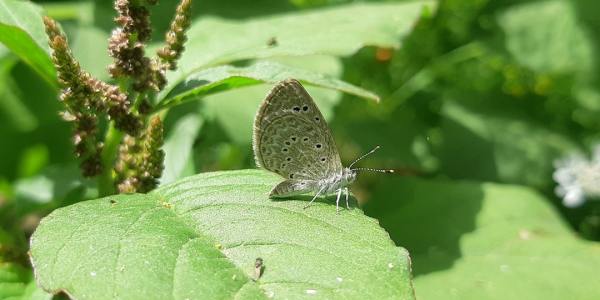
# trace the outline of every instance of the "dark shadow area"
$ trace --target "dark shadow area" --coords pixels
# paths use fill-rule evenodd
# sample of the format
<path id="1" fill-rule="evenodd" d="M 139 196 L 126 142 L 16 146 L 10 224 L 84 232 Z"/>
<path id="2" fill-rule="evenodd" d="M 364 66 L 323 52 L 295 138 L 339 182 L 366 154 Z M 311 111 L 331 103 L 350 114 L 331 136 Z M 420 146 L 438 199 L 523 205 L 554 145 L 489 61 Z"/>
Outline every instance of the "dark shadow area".
<path id="1" fill-rule="evenodd" d="M 453 119 L 448 118 L 444 118 L 441 125 L 441 129 L 444 140 L 443 145 L 438 149 L 440 161 L 440 172 L 453 178 L 458 179 L 476 179 L 484 181 L 497 181 L 498 177 L 495 163 L 494 152 L 494 146 L 490 141 L 483 138 Z"/>
<path id="2" fill-rule="evenodd" d="M 461 257 L 460 240 L 463 235 L 476 230 L 476 217 L 481 208 L 484 195 L 480 184 L 465 182 L 453 182 L 441 180 L 393 177 L 386 177 L 375 187 L 373 197 L 364 208 L 366 214 L 379 220 L 381 226 L 387 230 L 395 244 L 408 250 L 412 259 L 413 274 L 416 276 L 450 268 L 456 260 Z"/>
<path id="3" fill-rule="evenodd" d="M 204 172 L 218 170 L 233 170 L 237 169 L 248 168 L 248 166 L 255 167 L 255 163 L 253 157 L 251 145 L 245 145 L 245 147 L 235 147 L 230 145 L 232 140 L 227 131 L 217 119 L 206 118 L 204 122 L 197 138 L 194 143 L 193 156 L 195 168 L 200 172 Z"/>
<path id="4" fill-rule="evenodd" d="M 307 194 L 305 195 L 301 195 L 293 196 L 282 198 L 271 198 L 272 201 L 286 201 L 295 200 L 304 201 L 308 203 L 313 199 L 314 195 Z M 324 195 L 326 196 L 321 195 L 314 200 L 313 204 L 318 202 L 321 203 L 326 203 L 332 205 L 335 209 L 337 194 Z M 349 201 L 348 199 L 350 208 L 357 208 L 358 204 L 357 199 L 350 194 Z M 339 204 L 340 210 L 346 209 L 345 195 L 342 193 Z"/>
<path id="5" fill-rule="evenodd" d="M 586 30 L 587 36 L 593 43 L 595 47 L 595 57 L 598 57 L 600 50 L 600 19 L 598 16 L 598 1 L 594 0 L 576 0 L 572 2 L 576 10 L 578 16 L 578 20 L 584 25 Z M 600 75 L 596 73 L 592 75 L 595 83 L 600 83 Z M 595 62 L 596 68 L 600 67 L 600 60 L 596 58 Z"/>

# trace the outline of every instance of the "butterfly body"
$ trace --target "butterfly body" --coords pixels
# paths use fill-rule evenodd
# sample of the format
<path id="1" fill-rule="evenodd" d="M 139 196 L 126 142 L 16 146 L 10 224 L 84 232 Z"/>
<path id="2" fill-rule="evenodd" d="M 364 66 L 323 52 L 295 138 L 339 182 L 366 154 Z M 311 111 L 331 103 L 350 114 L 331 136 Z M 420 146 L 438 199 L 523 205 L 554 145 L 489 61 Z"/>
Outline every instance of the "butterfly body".
<path id="1" fill-rule="evenodd" d="M 320 195 L 325 195 L 337 192 L 336 207 L 339 202 L 342 191 L 346 191 L 346 201 L 348 201 L 348 186 L 356 179 L 356 170 L 342 167 L 341 161 L 336 146 L 329 128 L 317 106 L 299 82 L 293 79 L 288 79 L 279 83 L 271 90 L 259 109 L 254 122 L 253 147 L 257 166 L 279 174 L 286 179 L 271 190 L 270 197 L 278 198 L 310 193 L 315 194 L 313 200 Z"/>
<path id="2" fill-rule="evenodd" d="M 328 177 L 316 180 L 286 180 L 273 188 L 269 196 L 275 198 L 283 198 L 312 192 L 316 193 L 322 190 L 320 194 L 325 195 L 331 194 L 347 187 L 356 179 L 356 171 L 352 170 L 348 168 L 344 168 L 342 173 L 333 175 Z"/>

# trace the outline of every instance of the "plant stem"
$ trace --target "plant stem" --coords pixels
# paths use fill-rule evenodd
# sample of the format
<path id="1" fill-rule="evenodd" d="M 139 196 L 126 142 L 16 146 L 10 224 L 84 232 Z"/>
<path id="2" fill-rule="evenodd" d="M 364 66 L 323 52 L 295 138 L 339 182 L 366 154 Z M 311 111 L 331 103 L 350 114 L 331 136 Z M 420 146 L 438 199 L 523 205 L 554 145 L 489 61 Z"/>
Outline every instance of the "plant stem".
<path id="1" fill-rule="evenodd" d="M 123 136 L 123 133 L 114 127 L 114 122 L 111 121 L 106 134 L 104 146 L 101 156 L 103 171 L 98 178 L 98 184 L 99 196 L 102 197 L 115 194 L 114 180 L 113 175 L 113 167 L 121 140 Z"/>

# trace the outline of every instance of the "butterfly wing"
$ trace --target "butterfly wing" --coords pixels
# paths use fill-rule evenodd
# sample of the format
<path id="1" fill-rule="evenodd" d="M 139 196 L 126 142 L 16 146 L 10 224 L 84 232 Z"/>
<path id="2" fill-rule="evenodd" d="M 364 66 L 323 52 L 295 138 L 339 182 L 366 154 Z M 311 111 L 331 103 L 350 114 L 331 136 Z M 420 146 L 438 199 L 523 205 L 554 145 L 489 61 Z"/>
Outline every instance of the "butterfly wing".
<path id="1" fill-rule="evenodd" d="M 270 193 L 270 197 L 286 197 L 308 193 L 313 192 L 318 189 L 318 185 L 317 181 L 309 180 L 303 180 L 289 179 L 285 180 L 274 187 Z"/>
<path id="2" fill-rule="evenodd" d="M 277 84 L 270 92 L 259 109 L 254 122 L 253 147 L 256 165 L 279 174 L 287 179 L 302 180 L 317 180 L 341 173 L 343 168 L 336 146 L 329 128 L 321 113 L 312 99 L 300 83 L 293 79 L 288 79 Z"/>

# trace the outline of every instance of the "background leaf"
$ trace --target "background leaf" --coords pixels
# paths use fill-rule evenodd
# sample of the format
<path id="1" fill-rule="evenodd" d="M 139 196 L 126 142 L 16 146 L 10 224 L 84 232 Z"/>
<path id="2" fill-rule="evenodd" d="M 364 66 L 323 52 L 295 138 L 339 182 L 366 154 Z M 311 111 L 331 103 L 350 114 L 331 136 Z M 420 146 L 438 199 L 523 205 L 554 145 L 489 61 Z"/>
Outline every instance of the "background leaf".
<path id="1" fill-rule="evenodd" d="M 0 42 L 10 49 L 44 78 L 49 83 L 53 85 L 57 84 L 54 67 L 49 56 L 50 52 L 42 20 L 42 10 L 34 4 L 27 1 L 5 0 L 0 2 Z"/>
<path id="2" fill-rule="evenodd" d="M 432 1 L 410 1 L 398 3 L 362 3 L 306 12 L 257 18 L 249 21 L 232 21 L 211 17 L 204 18 L 194 23 L 189 31 L 185 52 L 178 63 L 179 69 L 169 76 L 170 87 L 165 88 L 167 92 L 175 85 L 186 79 L 188 75 L 208 66 L 241 60 L 285 56 L 297 56 L 323 54 L 340 56 L 349 55 L 366 45 L 375 45 L 385 47 L 398 47 L 401 38 L 407 34 L 418 17 L 426 6 L 433 8 L 436 3 Z"/>
<path id="3" fill-rule="evenodd" d="M 258 108 L 273 85 L 265 83 L 254 86 L 248 86 L 208 96 L 201 101 L 204 106 L 202 113 L 205 118 L 210 121 L 208 127 L 222 132 L 226 139 L 238 146 L 241 152 L 246 152 L 250 150 L 253 121 Z M 276 62 L 290 67 L 292 71 L 302 69 L 301 73 L 316 75 L 312 77 L 316 85 L 306 83 L 305 87 L 318 106 L 327 121 L 333 116 L 333 109 L 341 98 L 342 93 L 338 92 L 339 89 L 350 90 L 357 90 L 357 87 L 344 88 L 348 83 L 341 82 L 330 84 L 327 79 L 340 77 L 342 72 L 342 64 L 337 57 L 322 55 L 315 55 L 311 56 L 278 58 Z M 241 153 L 242 157 L 249 157 L 251 153 Z M 358 88 L 359 94 L 374 95 L 369 92 L 363 93 Z M 206 155 L 205 148 L 199 155 Z M 321 84 L 329 88 L 323 88 L 317 86 Z M 254 165 L 253 159 L 249 162 Z"/>
<path id="4" fill-rule="evenodd" d="M 207 69 L 191 75 L 187 77 L 185 82 L 174 90 L 165 100 L 160 102 L 157 109 L 161 109 L 194 99 L 200 96 L 206 95 L 225 90 L 229 90 L 240 87 L 255 85 L 263 82 L 274 84 L 285 79 L 294 78 L 308 84 L 337 90 L 369 99 L 379 101 L 379 97 L 372 93 L 332 77 L 326 76 L 320 73 L 295 68 L 287 66 L 274 62 L 261 61 L 245 67 L 223 66 Z"/>
<path id="5" fill-rule="evenodd" d="M 557 72 L 590 71 L 593 66 L 593 51 L 591 41 L 588 37 L 588 33 L 579 21 L 574 1 L 554 0 L 527 3 L 508 8 L 499 14 L 499 24 L 506 34 L 506 45 L 511 54 L 521 63 L 538 71 L 547 72 Z M 534 21 L 537 26 L 530 26 Z"/>
<path id="6" fill-rule="evenodd" d="M 52 295 L 45 292 L 36 286 L 35 282 L 33 279 L 33 275 L 30 270 L 15 264 L 5 263 L 0 261 L 0 298 L 5 299 L 26 299 L 37 300 L 52 299 Z"/>
<path id="7" fill-rule="evenodd" d="M 203 121 L 197 113 L 192 113 L 178 119 L 171 129 L 166 135 L 167 137 L 162 148 L 165 153 L 165 166 L 160 182 L 162 184 L 167 184 L 185 176 L 193 174 L 193 163 L 192 152 L 194 142 L 202 126 Z"/>
<path id="8" fill-rule="evenodd" d="M 356 208 L 337 213 L 332 203 L 318 203 L 308 209 L 302 209 L 309 198 L 274 201 L 267 198 L 268 191 L 282 178 L 264 171 L 246 170 L 199 174 L 162 187 L 147 195 L 122 195 L 83 202 L 57 210 L 43 220 L 31 240 L 31 254 L 39 282 L 45 289 L 56 291 L 63 289 L 73 297 L 98 299 L 118 297 L 186 298 L 201 295 L 210 295 L 214 298 L 237 297 L 244 299 L 273 297 L 286 298 L 309 295 L 324 299 L 371 298 L 412 299 L 408 252 L 395 246 L 376 221 L 365 216 Z M 257 282 L 252 281 L 255 261 L 258 256 L 264 260 L 264 274 Z"/>
<path id="9" fill-rule="evenodd" d="M 580 299 L 594 299 L 600 295 L 595 285 L 597 271 L 600 267 L 600 248 L 593 244 L 579 240 L 563 223 L 545 198 L 531 189 L 517 186 L 475 182 L 411 179 L 386 179 L 376 190 L 378 202 L 371 202 L 365 209 L 368 214 L 378 218 L 396 243 L 405 245 L 412 256 L 416 295 L 421 299 L 562 299 L 573 297 Z M 443 214 L 431 213 L 442 210 Z"/>
<path id="10" fill-rule="evenodd" d="M 447 98 L 441 111 L 443 115 L 441 130 L 445 140 L 441 150 L 441 167 L 445 173 L 454 178 L 463 179 L 474 179 L 526 184 L 542 188 L 547 188 L 547 178 L 551 176 L 553 169 L 553 158 L 562 153 L 576 150 L 577 146 L 566 136 L 559 132 L 555 132 L 543 124 L 530 119 L 520 111 L 504 108 L 501 103 L 480 105 L 475 104 L 465 105 Z M 466 150 L 464 144 L 470 145 Z M 465 95 L 455 96 L 464 98 Z M 489 112 L 494 109 L 493 115 Z"/>

